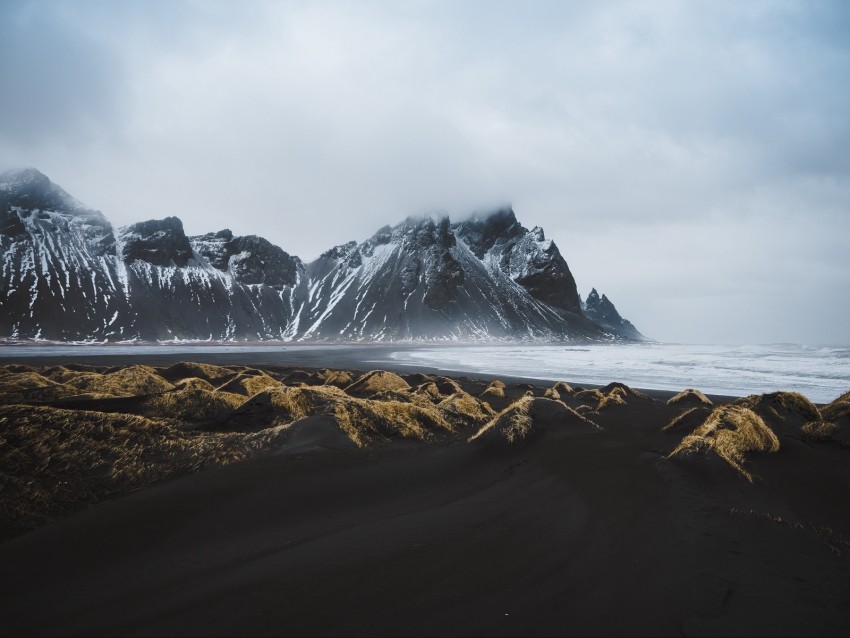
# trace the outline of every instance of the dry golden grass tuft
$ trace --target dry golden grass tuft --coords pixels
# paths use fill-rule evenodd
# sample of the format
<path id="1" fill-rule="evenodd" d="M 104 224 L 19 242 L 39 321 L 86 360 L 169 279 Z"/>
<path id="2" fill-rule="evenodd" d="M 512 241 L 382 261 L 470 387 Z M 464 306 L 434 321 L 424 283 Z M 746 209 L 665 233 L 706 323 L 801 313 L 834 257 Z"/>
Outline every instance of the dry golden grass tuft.
<path id="1" fill-rule="evenodd" d="M 174 386 L 160 375 L 153 367 L 142 365 L 132 365 L 127 367 L 111 369 L 103 374 L 92 372 L 80 372 L 65 381 L 66 385 L 74 387 L 83 392 L 103 394 L 114 396 L 134 396 L 159 393 L 172 390 Z"/>
<path id="2" fill-rule="evenodd" d="M 828 421 L 813 421 L 807 423 L 802 426 L 801 431 L 803 438 L 807 439 L 811 441 L 820 442 L 830 440 L 839 427 L 836 424 Z"/>
<path id="3" fill-rule="evenodd" d="M 543 397 L 554 400 L 560 400 L 561 396 L 557 389 L 553 388 L 549 388 L 545 390 Z"/>
<path id="4" fill-rule="evenodd" d="M 702 405 L 710 407 L 713 405 L 712 401 L 703 393 L 697 389 L 688 388 L 678 393 L 667 401 L 667 405 L 686 404 L 693 404 Z"/>
<path id="5" fill-rule="evenodd" d="M 445 418 L 463 427 L 482 424 L 494 416 L 495 412 L 487 403 L 480 400 L 463 391 L 461 391 L 443 399 L 437 406 Z"/>
<path id="6" fill-rule="evenodd" d="M 81 394 L 80 390 L 71 386 L 53 381 L 36 372 L 26 371 L 22 372 L 12 372 L 0 378 L 0 403 L 17 403 L 48 402 Z"/>
<path id="7" fill-rule="evenodd" d="M 623 389 L 619 387 L 614 387 L 600 400 L 596 410 L 598 412 L 609 406 L 620 405 L 627 405 L 627 402 L 625 398 L 627 396 L 627 392 Z"/>
<path id="8" fill-rule="evenodd" d="M 412 394 L 426 397 L 433 402 L 437 402 L 441 400 L 442 396 L 436 384 L 432 382 L 425 382 L 416 387 Z"/>
<path id="9" fill-rule="evenodd" d="M 194 377 L 202 379 L 208 382 L 212 385 L 220 385 L 226 380 L 235 376 L 234 371 L 226 367 L 209 364 L 193 362 L 179 362 L 167 368 L 159 370 L 159 374 L 165 379 L 173 383 L 180 380 Z"/>
<path id="10" fill-rule="evenodd" d="M 553 402 L 555 403 L 562 407 L 562 408 L 568 417 L 573 418 L 593 427 L 596 431 L 605 429 L 586 415 L 591 413 L 598 414 L 590 410 L 588 410 L 583 412 L 578 409 L 570 408 L 563 400 Z"/>
<path id="11" fill-rule="evenodd" d="M 453 432 L 454 428 L 429 401 L 422 404 L 411 402 L 408 394 L 403 401 L 391 399 L 395 391 L 385 391 L 383 400 L 353 398 L 335 386 L 322 386 L 288 387 L 284 386 L 259 393 L 239 407 L 227 421 L 231 428 L 241 430 L 250 428 L 255 429 L 286 425 L 308 416 L 326 415 L 334 417 L 338 425 L 354 443 L 361 447 L 397 436 L 425 441 L 433 440 L 435 431 Z"/>
<path id="12" fill-rule="evenodd" d="M 464 392 L 460 385 L 451 378 L 436 376 L 433 381 L 437 387 L 441 395 L 448 396 L 457 393 Z"/>
<path id="13" fill-rule="evenodd" d="M 467 440 L 473 441 L 494 430 L 501 430 L 510 445 L 524 438 L 531 431 L 532 419 L 529 413 L 533 401 L 533 397 L 522 396 L 496 415 L 473 435 Z"/>
<path id="14" fill-rule="evenodd" d="M 410 403 L 424 407 L 429 408 L 433 406 L 435 402 L 429 397 L 420 393 L 390 390 L 377 393 L 370 396 L 368 400 L 375 401 L 395 401 L 403 403 Z"/>
<path id="15" fill-rule="evenodd" d="M 345 393 L 358 397 L 365 397 L 380 392 L 389 390 L 406 391 L 410 391 L 410 385 L 398 375 L 392 372 L 378 370 L 374 370 L 363 374 L 354 382 L 345 388 Z"/>
<path id="16" fill-rule="evenodd" d="M 493 380 L 482 392 L 479 396 L 482 397 L 491 396 L 497 398 L 505 398 L 505 385 L 502 381 L 498 380 Z"/>
<path id="17" fill-rule="evenodd" d="M 426 442 L 434 441 L 435 433 L 441 430 L 447 433 L 454 432 L 454 427 L 432 406 L 427 407 L 413 404 L 394 401 L 373 401 L 361 399 L 350 399 L 336 402 L 333 413 L 340 427 L 358 447 L 363 447 L 399 436 L 403 438 Z"/>
<path id="18" fill-rule="evenodd" d="M 135 411 L 143 416 L 152 417 L 175 419 L 181 422 L 192 423 L 211 421 L 224 418 L 245 402 L 245 396 L 229 392 L 200 389 L 186 388 L 146 397 Z"/>
<path id="19" fill-rule="evenodd" d="M 280 382 L 268 375 L 259 371 L 251 371 L 247 372 L 241 372 L 237 376 L 218 387 L 217 390 L 245 396 L 251 397 L 265 390 L 283 386 Z"/>
<path id="20" fill-rule="evenodd" d="M 706 407 L 697 406 L 686 409 L 676 416 L 666 425 L 662 427 L 662 431 L 669 431 L 675 428 L 686 427 L 690 426 L 694 427 L 703 422 L 710 412 Z M 697 419 L 699 419 L 698 423 L 693 422 Z"/>
<path id="21" fill-rule="evenodd" d="M 204 390 L 212 392 L 216 389 L 212 384 L 205 380 L 197 377 L 191 377 L 187 378 L 181 379 L 174 383 L 175 390 Z"/>
<path id="22" fill-rule="evenodd" d="M 316 372 L 316 378 L 322 385 L 331 385 L 340 388 L 344 388 L 352 384 L 354 380 L 349 372 L 342 370 L 336 370 L 322 369 Z"/>
<path id="23" fill-rule="evenodd" d="M 756 411 L 765 416 L 766 411 L 781 420 L 785 420 L 790 415 L 810 421 L 823 420 L 820 410 L 807 398 L 798 392 L 774 392 L 760 395 L 752 395 L 735 401 L 735 405 L 740 405 Z"/>
<path id="24" fill-rule="evenodd" d="M 627 405 L 626 398 L 629 396 L 650 399 L 641 393 L 637 393 L 626 386 L 618 383 L 611 383 L 604 389 L 576 390 L 571 396 L 571 398 L 584 404 L 589 406 L 593 411 L 598 412 L 610 406 L 621 405 Z"/>
<path id="25" fill-rule="evenodd" d="M 848 391 L 836 398 L 832 403 L 846 402 L 850 402 L 850 391 Z"/>
<path id="26" fill-rule="evenodd" d="M 846 401 L 841 399 L 838 399 L 820 409 L 824 419 L 838 424 L 838 422 L 846 422 L 850 425 L 850 401 Z"/>
<path id="27" fill-rule="evenodd" d="M 472 436 L 467 440 L 471 442 L 485 437 L 489 438 L 501 434 L 510 445 L 527 438 L 532 431 L 535 420 L 544 425 L 562 422 L 576 421 L 589 425 L 595 430 L 602 430 L 599 425 L 582 414 L 566 405 L 563 401 L 529 396 L 522 396 L 493 417 Z"/>
<path id="28" fill-rule="evenodd" d="M 573 394 L 574 390 L 570 385 L 561 381 L 557 381 L 554 385 L 552 389 L 556 392 L 561 395 L 569 395 Z"/>
<path id="29" fill-rule="evenodd" d="M 705 422 L 684 438 L 668 457 L 687 454 L 703 449 L 710 449 L 748 480 L 752 483 L 752 477 L 748 471 L 743 468 L 746 452 L 777 452 L 780 447 L 779 440 L 774 432 L 768 427 L 760 416 L 747 407 L 741 405 L 733 404 L 717 407 L 711 412 Z"/>
<path id="30" fill-rule="evenodd" d="M 38 371 L 42 376 L 57 383 L 64 383 L 68 380 L 73 378 L 81 372 L 92 372 L 96 373 L 101 371 L 93 368 L 75 369 L 63 366 L 54 366 Z"/>
<path id="31" fill-rule="evenodd" d="M 32 366 L 20 364 L 8 364 L 2 367 L 9 373 L 39 372 L 39 370 Z"/>
<path id="32" fill-rule="evenodd" d="M 609 395 L 615 390 L 619 392 L 623 398 L 632 397 L 646 401 L 653 401 L 653 399 L 644 393 L 620 382 L 612 382 L 599 390 L 604 394 Z"/>
<path id="33" fill-rule="evenodd" d="M 0 406 L 0 520 L 4 526 L 25 529 L 73 512 L 88 504 L 131 491 L 164 479 L 196 471 L 208 466 L 234 462 L 275 446 L 281 432 L 269 431 L 260 436 L 180 431 L 174 421 L 146 418 L 134 415 L 58 409 L 44 406 Z"/>
<path id="34" fill-rule="evenodd" d="M 583 390 L 577 391 L 573 394 L 573 398 L 584 403 L 587 403 L 592 401 L 598 403 L 604 399 L 605 395 L 598 389 L 592 389 L 588 390 Z"/>

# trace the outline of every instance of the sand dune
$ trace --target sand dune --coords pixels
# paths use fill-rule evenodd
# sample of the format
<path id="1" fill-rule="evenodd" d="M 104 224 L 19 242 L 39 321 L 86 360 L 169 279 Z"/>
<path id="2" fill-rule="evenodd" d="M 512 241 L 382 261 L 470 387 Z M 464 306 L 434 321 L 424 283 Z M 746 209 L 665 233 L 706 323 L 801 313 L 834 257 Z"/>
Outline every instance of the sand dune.
<path id="1" fill-rule="evenodd" d="M 850 627 L 850 434 L 846 395 L 819 407 L 793 392 L 758 395 L 732 402 L 693 391 L 651 396 L 618 383 L 591 389 L 389 372 L 183 363 L 167 366 L 0 367 L 0 514 L 5 542 L 0 545 L 0 634 L 42 634 L 516 635 L 739 635 L 845 635 Z"/>

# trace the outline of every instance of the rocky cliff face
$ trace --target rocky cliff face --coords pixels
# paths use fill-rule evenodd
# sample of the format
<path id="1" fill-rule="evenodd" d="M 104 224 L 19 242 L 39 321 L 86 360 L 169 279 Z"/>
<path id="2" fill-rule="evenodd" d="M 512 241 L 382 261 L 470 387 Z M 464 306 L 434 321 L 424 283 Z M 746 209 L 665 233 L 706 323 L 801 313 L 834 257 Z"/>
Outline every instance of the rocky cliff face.
<path id="1" fill-rule="evenodd" d="M 630 323 L 622 319 L 606 298 L 590 302 L 583 312 L 573 276 L 554 243 L 539 228 L 525 229 L 510 208 L 454 224 L 446 217 L 409 218 L 395 226 L 385 226 L 363 243 L 351 242 L 331 249 L 308 265 L 259 236 L 235 237 L 229 229 L 188 238 L 178 217 L 140 222 L 115 231 L 102 213 L 86 208 L 36 170 L 29 170 L 0 175 L 0 244 L 4 254 L 0 279 L 0 337 L 72 341 L 197 339 L 202 340 L 466 340 L 471 339 L 608 340 L 642 338 Z"/>
<path id="2" fill-rule="evenodd" d="M 581 313 L 580 300 L 573 276 L 554 242 L 546 239 L 542 228 L 536 227 L 529 231 L 518 222 L 512 209 L 503 209 L 483 218 L 478 216 L 455 225 L 454 229 L 478 259 L 498 266 L 499 270 L 525 289 L 532 297 L 552 307 L 572 313 Z"/>

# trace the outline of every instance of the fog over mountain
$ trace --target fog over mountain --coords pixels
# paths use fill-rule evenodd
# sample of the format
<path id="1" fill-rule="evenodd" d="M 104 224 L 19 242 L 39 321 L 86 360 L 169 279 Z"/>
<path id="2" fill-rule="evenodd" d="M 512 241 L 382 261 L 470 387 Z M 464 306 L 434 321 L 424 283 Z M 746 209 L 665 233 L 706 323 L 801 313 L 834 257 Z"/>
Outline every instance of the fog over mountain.
<path id="1" fill-rule="evenodd" d="M 155 218 L 180 217 L 187 237 L 229 227 L 235 237 L 258 235 L 311 262 L 332 245 L 367 241 L 381 225 L 409 214 L 448 214 L 455 224 L 472 210 L 491 211 L 507 203 L 542 227 L 568 258 L 584 299 L 596 285 L 637 325 L 664 341 L 847 343 L 845 320 L 850 308 L 850 266 L 843 240 L 850 230 L 850 84 L 850 4 L 838 1 L 668 2 L 308 2 L 46 2 L 12 0 L 0 3 L 0 78 L 5 94 L 0 119 L 0 170 L 34 165 L 120 227 Z"/>

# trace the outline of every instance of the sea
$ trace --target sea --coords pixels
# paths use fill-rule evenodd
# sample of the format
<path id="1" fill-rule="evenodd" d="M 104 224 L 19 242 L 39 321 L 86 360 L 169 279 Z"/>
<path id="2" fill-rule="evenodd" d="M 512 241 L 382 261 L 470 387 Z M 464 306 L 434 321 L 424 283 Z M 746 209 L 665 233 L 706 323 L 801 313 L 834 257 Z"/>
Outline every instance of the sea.
<path id="1" fill-rule="evenodd" d="M 393 353 L 393 360 L 459 371 L 566 381 L 575 384 L 604 385 L 616 380 L 637 388 L 666 390 L 699 389 L 708 394 L 743 396 L 781 390 L 800 392 L 816 403 L 827 403 L 850 390 L 850 347 L 831 347 L 788 344 L 748 345 L 696 345 L 652 343 L 648 344 L 563 346 L 559 345 L 519 346 L 493 346 L 421 348 Z"/>
<path id="2" fill-rule="evenodd" d="M 186 360 L 201 354 L 205 360 L 218 356 L 230 358 L 242 356 L 248 361 L 321 367 L 379 368 L 383 365 L 440 369 L 447 373 L 463 373 L 494 377 L 507 376 L 549 380 L 563 380 L 573 384 L 604 385 L 616 380 L 637 388 L 679 391 L 685 388 L 697 388 L 708 394 L 738 396 L 782 390 L 800 392 L 816 403 L 827 403 L 850 390 L 850 346 L 817 346 L 794 344 L 739 345 L 700 345 L 649 343 L 631 344 L 567 345 L 563 344 L 437 345 L 384 344 L 374 345 L 211 344 L 174 344 L 162 345 L 0 345 L 0 363 L 22 362 L 35 357 L 73 360 L 108 355 L 130 364 L 134 358 L 185 355 Z"/>

